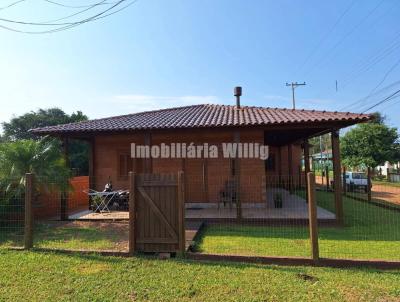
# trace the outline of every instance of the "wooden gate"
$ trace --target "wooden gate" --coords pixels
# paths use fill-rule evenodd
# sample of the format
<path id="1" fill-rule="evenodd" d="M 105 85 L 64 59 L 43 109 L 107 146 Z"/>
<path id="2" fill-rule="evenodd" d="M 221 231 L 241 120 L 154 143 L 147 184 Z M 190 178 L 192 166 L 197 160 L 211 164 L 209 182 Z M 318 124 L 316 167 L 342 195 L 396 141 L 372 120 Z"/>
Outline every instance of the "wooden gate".
<path id="1" fill-rule="evenodd" d="M 130 206 L 130 252 L 179 252 L 184 253 L 185 249 L 184 205 L 183 176 L 183 172 L 180 172 L 175 175 L 171 174 L 138 174 L 130 173 L 131 183 Z"/>

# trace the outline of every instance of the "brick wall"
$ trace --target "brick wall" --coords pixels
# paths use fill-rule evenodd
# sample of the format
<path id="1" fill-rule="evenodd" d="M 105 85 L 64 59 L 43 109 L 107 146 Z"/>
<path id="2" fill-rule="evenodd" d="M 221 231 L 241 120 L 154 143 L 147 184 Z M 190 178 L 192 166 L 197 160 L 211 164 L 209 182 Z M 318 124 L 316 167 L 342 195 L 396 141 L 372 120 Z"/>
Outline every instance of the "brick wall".
<path id="1" fill-rule="evenodd" d="M 219 200 L 220 193 L 223 189 L 226 181 L 230 178 L 232 163 L 230 159 L 222 158 L 222 150 L 221 143 L 234 142 L 234 130 L 200 130 L 182 131 L 173 130 L 158 132 L 154 131 L 151 135 L 151 144 L 155 145 L 175 143 L 188 143 L 201 144 L 206 143 L 218 145 L 221 154 L 218 159 L 161 159 L 152 159 L 152 173 L 176 173 L 181 170 L 185 172 L 185 187 L 187 202 L 215 202 Z M 122 152 L 130 153 L 130 143 L 144 144 L 146 135 L 142 132 L 137 134 L 113 135 L 107 135 L 97 136 L 95 140 L 95 162 L 94 166 L 96 190 L 102 190 L 110 177 L 115 189 L 126 189 L 130 186 L 127 177 L 122 178 L 118 176 L 118 154 Z M 241 198 L 243 202 L 265 202 L 265 183 L 269 176 L 278 174 L 278 167 L 273 171 L 268 171 L 265 178 L 265 163 L 259 159 L 240 159 L 241 175 Z M 264 130 L 240 130 L 241 142 L 253 142 L 264 143 Z M 301 149 L 299 145 L 293 145 L 293 166 L 294 180 L 298 174 L 301 156 Z M 288 162 L 287 147 L 283 146 L 281 150 L 282 175 L 288 175 Z M 143 173 L 145 164 L 143 159 L 135 159 L 132 164 L 132 169 L 139 173 Z M 270 153 L 276 153 L 278 149 L 271 146 Z"/>
<path id="2" fill-rule="evenodd" d="M 40 188 L 39 193 L 34 203 L 34 215 L 36 219 L 58 218 L 60 215 L 61 208 L 60 207 L 60 201 L 61 195 L 60 191 L 56 185 L 51 183 Z M 70 189 L 67 196 L 68 212 L 70 214 L 77 211 L 88 209 L 88 195 L 82 191 L 88 190 L 89 186 L 89 176 L 78 176 L 70 179 Z"/>

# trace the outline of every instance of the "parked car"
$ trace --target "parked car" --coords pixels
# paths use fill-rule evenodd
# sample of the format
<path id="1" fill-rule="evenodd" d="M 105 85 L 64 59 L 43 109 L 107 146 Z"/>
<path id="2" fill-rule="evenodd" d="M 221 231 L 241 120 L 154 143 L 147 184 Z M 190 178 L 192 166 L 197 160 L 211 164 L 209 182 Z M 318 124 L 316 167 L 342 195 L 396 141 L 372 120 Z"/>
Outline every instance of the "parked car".
<path id="1" fill-rule="evenodd" d="M 350 192 L 355 190 L 357 189 L 361 189 L 365 192 L 367 193 L 368 191 L 368 179 L 366 173 L 362 172 L 346 172 L 345 176 L 346 190 Z M 331 183 L 332 189 L 334 185 L 333 181 L 332 180 Z M 343 178 L 343 173 L 342 176 Z M 372 183 L 371 186 L 372 188 Z"/>

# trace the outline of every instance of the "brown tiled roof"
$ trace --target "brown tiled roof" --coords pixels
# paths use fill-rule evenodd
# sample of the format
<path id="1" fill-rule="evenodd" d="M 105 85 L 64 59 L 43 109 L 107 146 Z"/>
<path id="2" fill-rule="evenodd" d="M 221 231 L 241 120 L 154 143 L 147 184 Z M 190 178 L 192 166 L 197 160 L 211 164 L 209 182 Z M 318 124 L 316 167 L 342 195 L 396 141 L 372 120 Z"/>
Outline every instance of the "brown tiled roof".
<path id="1" fill-rule="evenodd" d="M 207 104 L 196 105 L 151 111 L 137 113 L 74 123 L 33 129 L 32 132 L 39 134 L 82 132 L 117 131 L 122 131 L 148 129 L 163 129 L 186 128 L 241 126 L 258 126 L 284 124 L 317 123 L 332 121 L 342 122 L 344 126 L 364 121 L 371 119 L 371 115 L 365 114 L 359 114 L 344 112 L 336 112 L 309 110 L 303 110 L 283 109 L 264 107 L 255 107 L 243 106 L 238 109 L 236 106 Z"/>

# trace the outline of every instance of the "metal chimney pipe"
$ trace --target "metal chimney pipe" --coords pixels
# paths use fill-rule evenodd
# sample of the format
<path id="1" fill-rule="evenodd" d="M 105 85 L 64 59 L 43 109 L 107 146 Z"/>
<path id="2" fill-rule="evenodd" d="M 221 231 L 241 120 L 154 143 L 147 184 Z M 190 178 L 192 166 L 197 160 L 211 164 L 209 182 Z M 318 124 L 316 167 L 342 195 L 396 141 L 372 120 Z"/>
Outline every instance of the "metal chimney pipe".
<path id="1" fill-rule="evenodd" d="M 237 108 L 240 108 L 240 97 L 242 94 L 242 87 L 238 86 L 234 88 L 234 95 L 236 98 L 236 104 Z"/>

